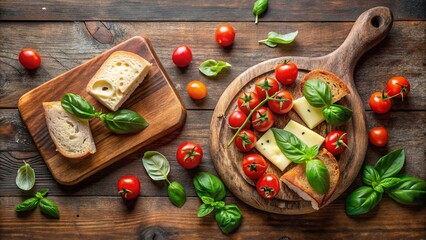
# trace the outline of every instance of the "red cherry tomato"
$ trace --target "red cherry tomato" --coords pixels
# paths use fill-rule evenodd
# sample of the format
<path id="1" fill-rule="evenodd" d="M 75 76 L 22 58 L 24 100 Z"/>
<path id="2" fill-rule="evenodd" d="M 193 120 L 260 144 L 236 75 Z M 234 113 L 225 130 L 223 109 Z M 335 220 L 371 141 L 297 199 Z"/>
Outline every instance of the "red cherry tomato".
<path id="1" fill-rule="evenodd" d="M 228 116 L 228 122 L 229 126 L 233 129 L 237 129 L 242 126 L 244 122 L 247 118 L 247 115 L 243 112 L 240 110 L 238 109 L 234 111 Z M 250 129 L 250 122 L 248 121 L 244 127 L 244 129 Z"/>
<path id="2" fill-rule="evenodd" d="M 347 135 L 342 131 L 337 130 L 331 132 L 326 136 L 325 141 L 325 145 L 326 149 L 334 155 L 339 155 L 345 151 L 348 146 Z"/>
<path id="3" fill-rule="evenodd" d="M 180 144 L 177 150 L 176 154 L 176 158 L 178 162 L 183 168 L 187 169 L 191 169 L 197 167 L 201 162 L 203 155 L 203 151 L 200 145 L 197 144 L 193 142 L 182 142 L 184 143 Z"/>
<path id="4" fill-rule="evenodd" d="M 241 92 L 238 98 L 237 104 L 240 110 L 244 112 L 244 113 L 248 115 L 252 109 L 254 109 L 261 101 L 258 96 L 255 92 Z"/>
<path id="5" fill-rule="evenodd" d="M 268 101 L 268 105 L 271 111 L 277 114 L 284 114 L 288 112 L 292 109 L 293 105 L 293 98 L 291 93 L 285 90 L 279 90 L 277 95 L 273 98 L 276 100 L 270 100 Z"/>
<path id="6" fill-rule="evenodd" d="M 247 152 L 253 149 L 254 148 L 257 141 L 257 138 L 254 133 L 250 130 L 241 130 L 240 132 L 235 139 L 235 144 L 240 152 Z"/>
<path id="7" fill-rule="evenodd" d="M 140 192 L 140 182 L 136 176 L 132 176 L 130 175 L 128 176 L 124 176 L 120 178 L 117 184 L 117 189 L 121 196 L 124 200 L 129 200 L 137 198 Z"/>
<path id="8" fill-rule="evenodd" d="M 380 92 L 376 92 L 371 95 L 369 100 L 369 104 L 372 110 L 377 113 L 382 114 L 387 112 L 391 109 L 392 103 L 391 99 L 388 97 L 386 93 Z"/>
<path id="9" fill-rule="evenodd" d="M 262 106 L 261 108 L 260 106 L 252 116 L 252 124 L 254 129 L 259 132 L 264 132 L 271 128 L 273 126 L 274 122 L 274 117 L 272 113 L 269 109 L 269 108 Z"/>
<path id="10" fill-rule="evenodd" d="M 229 24 L 225 23 L 226 24 L 221 24 L 216 28 L 215 33 L 215 39 L 218 44 L 225 47 L 233 44 L 235 37 L 235 31 L 233 27 Z"/>
<path id="11" fill-rule="evenodd" d="M 263 78 L 259 78 L 255 83 L 255 91 L 260 99 L 262 100 L 266 98 L 266 91 L 268 92 L 268 96 L 272 96 L 274 94 L 279 90 L 279 86 L 278 82 L 274 79 L 269 77 L 261 77 Z"/>
<path id="12" fill-rule="evenodd" d="M 275 77 L 280 83 L 285 84 L 291 84 L 297 79 L 298 73 L 298 69 L 296 65 L 292 62 L 290 62 L 286 60 L 282 63 L 278 64 L 275 69 Z"/>
<path id="13" fill-rule="evenodd" d="M 373 127 L 369 132 L 369 139 L 370 141 L 373 145 L 381 147 L 386 145 L 388 141 L 388 131 L 383 127 Z"/>
<path id="14" fill-rule="evenodd" d="M 280 184 L 279 180 L 277 176 L 273 174 L 266 174 L 259 178 L 256 185 L 257 191 L 263 198 L 268 199 L 274 198 L 279 192 L 280 190 Z"/>
<path id="15" fill-rule="evenodd" d="M 405 78 L 400 76 L 396 76 L 389 79 L 386 86 L 386 92 L 388 96 L 398 98 L 402 98 L 407 97 L 410 91 L 410 82 Z"/>
<path id="16" fill-rule="evenodd" d="M 181 46 L 176 47 L 172 55 L 172 59 L 175 65 L 179 67 L 185 67 L 189 65 L 192 60 L 192 52 L 189 46 L 185 45 L 181 45 Z"/>
<path id="17" fill-rule="evenodd" d="M 192 80 L 194 81 L 190 81 L 187 85 L 187 91 L 190 97 L 194 99 L 199 100 L 205 98 L 207 94 L 207 89 L 205 85 L 205 84 L 200 81 L 196 80 Z"/>
<path id="18" fill-rule="evenodd" d="M 261 155 L 257 154 L 251 154 L 244 156 L 242 163 L 243 170 L 246 176 L 251 179 L 255 180 L 261 177 L 265 172 L 267 168 L 267 164 L 265 160 Z"/>
<path id="19" fill-rule="evenodd" d="M 26 48 L 22 49 L 19 55 L 19 62 L 27 69 L 35 69 L 39 67 L 41 63 L 41 59 L 39 53 L 35 50 L 31 48 Z"/>

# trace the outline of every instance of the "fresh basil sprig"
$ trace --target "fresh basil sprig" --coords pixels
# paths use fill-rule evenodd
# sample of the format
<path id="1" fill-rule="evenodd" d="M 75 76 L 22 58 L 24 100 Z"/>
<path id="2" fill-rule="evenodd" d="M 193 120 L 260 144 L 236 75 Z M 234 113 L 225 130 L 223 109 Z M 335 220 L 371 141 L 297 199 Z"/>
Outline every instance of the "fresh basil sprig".
<path id="1" fill-rule="evenodd" d="M 146 128 L 149 124 L 137 113 L 131 110 L 125 109 L 119 110 L 115 112 L 112 112 L 105 114 L 100 111 L 96 112 L 95 108 L 86 100 L 82 97 L 76 94 L 71 93 L 67 93 L 62 97 L 61 102 L 62 107 L 69 113 L 79 118 L 86 119 L 90 119 L 96 117 L 100 119 L 111 132 L 118 134 L 122 134 L 133 133 L 138 132 Z"/>
<path id="2" fill-rule="evenodd" d="M 285 34 L 281 34 L 274 32 L 269 32 L 268 35 L 267 39 L 259 40 L 258 42 L 267 46 L 273 48 L 278 46 L 278 44 L 289 44 L 293 42 L 298 34 L 298 31 L 294 31 L 296 32 L 292 32 Z"/>
<path id="3" fill-rule="evenodd" d="M 32 189 L 35 183 L 35 174 L 34 170 L 29 164 L 24 161 L 24 165 L 21 166 L 18 170 L 16 180 L 16 184 L 18 187 L 19 188 L 25 191 Z"/>
<path id="4" fill-rule="evenodd" d="M 207 60 L 200 64 L 199 69 L 200 72 L 207 76 L 212 77 L 217 76 L 219 72 L 220 72 L 225 68 L 231 67 L 231 64 L 228 63 L 223 61 L 218 61 L 211 59 L 209 60 Z"/>
<path id="5" fill-rule="evenodd" d="M 59 219 L 60 216 L 59 211 L 57 206 L 51 199 L 45 198 L 46 193 L 47 195 L 48 189 L 43 189 L 36 193 L 35 197 L 30 198 L 22 202 L 18 205 L 16 206 L 15 211 L 19 213 L 20 212 L 26 212 L 35 209 L 39 204 L 41 212 L 46 215 Z"/>
<path id="6" fill-rule="evenodd" d="M 175 182 L 170 182 L 167 176 L 170 171 L 170 165 L 166 157 L 162 154 L 156 151 L 148 151 L 143 154 L 142 162 L 144 167 L 149 177 L 155 181 L 166 180 L 169 185 L 168 188 L 168 195 L 169 199 L 173 204 L 179 208 L 183 206 L 186 201 L 186 193 L 184 188 L 181 183 Z"/>
<path id="7" fill-rule="evenodd" d="M 256 0 L 253 6 L 253 13 L 255 16 L 255 24 L 259 23 L 258 22 L 258 18 L 263 14 L 264 14 L 268 7 L 268 0 Z"/>

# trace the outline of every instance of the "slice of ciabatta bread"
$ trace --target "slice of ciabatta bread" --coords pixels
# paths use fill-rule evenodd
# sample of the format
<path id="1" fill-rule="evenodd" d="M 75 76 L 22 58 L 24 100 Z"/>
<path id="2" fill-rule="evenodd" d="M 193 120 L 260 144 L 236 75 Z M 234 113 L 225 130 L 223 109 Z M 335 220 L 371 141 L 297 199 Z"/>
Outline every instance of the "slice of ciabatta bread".
<path id="1" fill-rule="evenodd" d="M 304 83 L 309 80 L 312 79 L 318 79 L 324 81 L 329 87 L 331 91 L 332 95 L 332 102 L 334 103 L 338 101 L 348 94 L 350 93 L 350 91 L 344 82 L 338 77 L 332 73 L 328 71 L 322 69 L 318 69 L 310 72 L 306 74 L 305 75 L 301 82 L 301 91 L 303 92 Z"/>
<path id="2" fill-rule="evenodd" d="M 96 152 L 96 147 L 90 128 L 88 120 L 78 118 L 70 114 L 63 109 L 60 101 L 54 102 L 43 102 L 43 107 L 45 111 L 45 114 L 48 130 L 57 150 L 64 156 L 68 158 L 83 158 Z"/>
<path id="3" fill-rule="evenodd" d="M 323 162 L 326 166 L 329 172 L 330 178 L 330 186 L 328 192 L 325 194 L 318 194 L 310 185 L 307 179 L 305 171 L 306 167 L 305 163 L 299 164 L 285 173 L 280 179 L 282 181 L 291 189 L 297 193 L 301 197 L 305 200 L 310 201 L 314 209 L 317 210 L 325 204 L 330 198 L 336 189 L 339 181 L 340 173 L 339 167 L 337 161 L 332 154 L 323 148 L 321 152 L 318 154 L 317 158 Z"/>
<path id="4" fill-rule="evenodd" d="M 86 88 L 89 94 L 90 94 L 106 107 L 112 111 L 118 110 L 123 103 L 127 100 L 134 91 L 142 82 L 148 73 L 151 67 L 151 63 L 138 55 L 130 52 L 122 51 L 116 51 L 109 56 L 89 82 Z"/>

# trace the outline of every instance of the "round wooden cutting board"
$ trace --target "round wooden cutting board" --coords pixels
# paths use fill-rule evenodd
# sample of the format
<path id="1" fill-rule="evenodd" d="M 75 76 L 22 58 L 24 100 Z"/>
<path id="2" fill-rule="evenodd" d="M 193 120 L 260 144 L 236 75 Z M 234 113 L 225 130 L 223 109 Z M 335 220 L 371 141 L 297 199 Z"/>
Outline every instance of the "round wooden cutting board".
<path id="1" fill-rule="evenodd" d="M 210 127 L 210 144 L 212 160 L 218 173 L 230 191 L 237 197 L 246 203 L 258 209 L 273 213 L 284 214 L 303 214 L 315 211 L 309 202 L 303 200 L 282 183 L 280 194 L 272 200 L 267 200 L 260 197 L 254 187 L 255 182 L 245 177 L 242 171 L 241 164 L 244 154 L 238 151 L 234 144 L 227 146 L 228 142 L 235 132 L 227 126 L 227 116 L 236 109 L 237 95 L 243 91 L 253 90 L 254 83 L 259 77 L 270 76 L 274 77 L 274 67 L 280 62 L 287 59 L 295 63 L 299 69 L 299 75 L 295 84 L 282 87 L 293 94 L 294 99 L 301 97 L 300 86 L 300 81 L 307 72 L 316 69 L 325 69 L 339 76 L 347 85 L 351 93 L 339 102 L 353 110 L 353 116 L 349 123 L 339 128 L 347 133 L 350 148 L 338 158 L 341 173 L 337 189 L 325 205 L 329 204 L 346 190 L 356 177 L 363 163 L 367 148 L 368 141 L 365 120 L 365 112 L 361 99 L 357 92 L 353 79 L 353 74 L 356 63 L 363 54 L 384 39 L 391 28 L 393 19 L 391 11 L 384 7 L 377 7 L 369 10 L 360 15 L 343 44 L 333 52 L 325 56 L 312 58 L 308 57 L 283 57 L 269 60 L 256 65 L 250 68 L 237 77 L 224 92 L 218 102 L 213 115 Z M 282 116 L 275 115 L 275 127 L 283 128 L 291 118 L 304 125 L 306 125 L 293 110 Z M 312 130 L 325 137 L 333 128 L 324 122 Z M 270 163 L 267 171 L 275 174 L 279 177 L 284 173 Z M 263 134 L 257 133 L 258 138 Z"/>

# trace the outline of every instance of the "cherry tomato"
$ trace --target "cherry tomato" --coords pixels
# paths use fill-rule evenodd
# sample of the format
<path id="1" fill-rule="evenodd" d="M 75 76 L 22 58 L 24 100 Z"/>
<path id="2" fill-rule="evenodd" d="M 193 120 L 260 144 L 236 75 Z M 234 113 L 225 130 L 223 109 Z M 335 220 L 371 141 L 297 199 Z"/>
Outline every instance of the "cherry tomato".
<path id="1" fill-rule="evenodd" d="M 410 85 L 409 81 L 405 78 L 400 76 L 396 76 L 391 78 L 390 78 L 387 83 L 386 88 L 387 95 L 391 97 L 402 98 L 407 97 L 410 91 Z"/>
<path id="2" fill-rule="evenodd" d="M 259 132 L 264 132 L 271 128 L 273 126 L 274 122 L 274 117 L 272 113 L 269 109 L 269 108 L 262 106 L 261 108 L 260 106 L 252 116 L 252 124 L 254 129 Z"/>
<path id="3" fill-rule="evenodd" d="M 124 200 L 129 200 L 137 198 L 140 192 L 140 182 L 138 178 L 136 176 L 128 175 L 129 176 L 124 176 L 120 178 L 117 184 L 117 189 L 121 196 Z"/>
<path id="4" fill-rule="evenodd" d="M 185 45 L 181 45 L 181 46 L 176 47 L 172 55 L 172 59 L 175 65 L 179 67 L 185 67 L 189 65 L 192 60 L 192 52 L 189 46 Z"/>
<path id="5" fill-rule="evenodd" d="M 237 129 L 242 126 L 244 122 L 247 118 L 247 115 L 243 112 L 240 110 L 238 109 L 234 111 L 228 116 L 228 123 L 231 128 L 236 129 Z M 244 129 L 250 129 L 250 121 L 248 121 L 244 127 Z"/>
<path id="6" fill-rule="evenodd" d="M 233 44 L 235 37 L 235 31 L 233 27 L 230 24 L 226 23 L 225 24 L 221 24 L 216 28 L 215 33 L 215 39 L 218 44 L 225 47 Z"/>
<path id="7" fill-rule="evenodd" d="M 284 114 L 288 112 L 292 109 L 293 105 L 293 98 L 291 93 L 285 90 L 279 90 L 277 95 L 273 98 L 276 100 L 270 100 L 268 101 L 268 105 L 271 111 L 277 114 Z"/>
<path id="8" fill-rule="evenodd" d="M 266 91 L 268 92 L 268 96 L 272 96 L 274 94 L 279 90 L 279 86 L 278 82 L 274 79 L 269 77 L 261 77 L 263 78 L 259 78 L 255 83 L 255 91 L 259 97 L 262 100 L 266 98 Z"/>
<path id="9" fill-rule="evenodd" d="M 194 81 L 190 81 L 187 85 L 187 91 L 190 97 L 197 100 L 203 99 L 207 94 L 207 89 L 205 85 L 205 84 L 200 81 L 196 80 L 192 80 Z"/>
<path id="10" fill-rule="evenodd" d="M 273 174 L 266 174 L 259 178 L 256 185 L 257 191 L 263 198 L 268 199 L 274 198 L 279 192 L 280 190 L 280 184 L 279 180 L 277 176 Z"/>
<path id="11" fill-rule="evenodd" d="M 391 109 L 392 103 L 391 99 L 388 97 L 386 93 L 380 92 L 376 92 L 371 95 L 369 100 L 369 104 L 372 110 L 377 113 L 382 114 L 387 112 Z"/>
<path id="12" fill-rule="evenodd" d="M 254 133 L 250 130 L 241 130 L 240 132 L 235 139 L 235 144 L 240 152 L 247 152 L 254 148 L 257 141 L 257 138 Z"/>
<path id="13" fill-rule="evenodd" d="M 39 67 L 41 63 L 41 59 L 39 53 L 35 50 L 31 48 L 23 48 L 20 53 L 19 56 L 19 62 L 27 69 L 35 69 Z"/>
<path id="14" fill-rule="evenodd" d="M 342 131 L 337 130 L 331 132 L 326 136 L 325 141 L 325 145 L 326 149 L 334 155 L 339 155 L 345 151 L 348 146 L 347 135 Z"/>
<path id="15" fill-rule="evenodd" d="M 285 84 L 291 84 L 297 79 L 298 73 L 298 69 L 296 65 L 292 62 L 290 62 L 287 60 L 284 61 L 284 62 L 277 65 L 275 69 L 275 77 L 280 83 Z"/>
<path id="16" fill-rule="evenodd" d="M 261 101 L 258 96 L 255 92 L 241 92 L 238 98 L 237 104 L 240 110 L 244 112 L 244 113 L 248 115 L 252 109 L 254 109 Z"/>
<path id="17" fill-rule="evenodd" d="M 388 141 L 388 131 L 383 127 L 373 127 L 369 132 L 369 139 L 370 141 L 373 145 L 381 147 L 386 145 Z"/>
<path id="18" fill-rule="evenodd" d="M 267 168 L 267 164 L 265 160 L 261 155 L 257 154 L 251 154 L 244 156 L 242 163 L 243 170 L 246 176 L 251 179 L 255 180 L 261 177 L 265 172 Z"/>
<path id="19" fill-rule="evenodd" d="M 201 162 L 203 156 L 203 152 L 201 146 L 193 142 L 182 142 L 184 143 L 180 144 L 177 150 L 176 154 L 176 158 L 178 162 L 183 168 L 190 169 L 197 167 Z"/>

